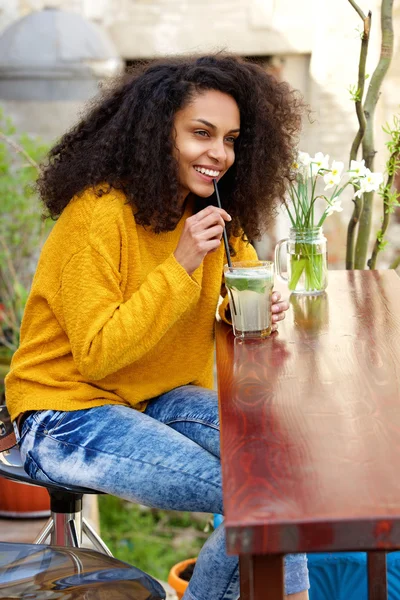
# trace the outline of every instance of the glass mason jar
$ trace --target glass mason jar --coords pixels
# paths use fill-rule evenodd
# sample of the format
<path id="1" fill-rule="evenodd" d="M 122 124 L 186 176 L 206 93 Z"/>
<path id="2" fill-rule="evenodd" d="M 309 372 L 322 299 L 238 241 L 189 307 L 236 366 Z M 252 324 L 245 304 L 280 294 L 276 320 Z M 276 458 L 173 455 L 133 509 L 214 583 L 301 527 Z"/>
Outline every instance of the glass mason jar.
<path id="1" fill-rule="evenodd" d="M 288 283 L 289 290 L 293 293 L 310 294 L 316 294 L 321 293 L 326 289 L 328 281 L 327 264 L 327 240 L 323 234 L 322 227 L 312 227 L 308 228 L 290 228 L 290 237 L 280 240 L 276 246 L 275 253 L 276 274 L 279 279 Z M 287 277 L 282 274 L 281 259 L 281 247 L 286 243 L 287 257 Z"/>

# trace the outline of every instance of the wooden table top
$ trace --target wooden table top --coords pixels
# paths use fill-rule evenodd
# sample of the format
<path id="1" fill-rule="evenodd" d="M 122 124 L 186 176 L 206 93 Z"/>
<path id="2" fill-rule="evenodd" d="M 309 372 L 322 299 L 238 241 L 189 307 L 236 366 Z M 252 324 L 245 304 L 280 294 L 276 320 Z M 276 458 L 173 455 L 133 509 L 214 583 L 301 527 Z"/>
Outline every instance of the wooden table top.
<path id="1" fill-rule="evenodd" d="M 240 340 L 234 338 L 231 328 L 218 322 L 216 332 L 218 383 L 219 387 L 225 520 L 228 553 L 273 553 L 394 548 L 400 547 L 400 279 L 394 271 L 330 271 L 328 292 L 321 296 L 290 296 L 290 309 L 276 336 L 262 340 Z"/>

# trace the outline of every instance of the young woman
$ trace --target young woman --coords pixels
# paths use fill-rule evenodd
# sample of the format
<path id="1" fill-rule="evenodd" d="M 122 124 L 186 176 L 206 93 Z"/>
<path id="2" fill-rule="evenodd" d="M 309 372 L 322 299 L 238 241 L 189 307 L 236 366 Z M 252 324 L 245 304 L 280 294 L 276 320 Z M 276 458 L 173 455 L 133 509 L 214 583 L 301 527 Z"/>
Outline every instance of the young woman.
<path id="1" fill-rule="evenodd" d="M 283 196 L 300 124 L 301 104 L 285 84 L 279 84 L 258 66 L 227 54 L 173 59 L 140 68 L 103 93 L 80 122 L 55 145 L 37 186 L 50 216 L 58 219 L 43 249 L 24 316 L 20 345 L 6 381 L 7 404 L 13 420 L 23 413 L 19 444 L 27 473 L 34 479 L 88 487 L 156 508 L 223 513 L 221 483 L 217 397 L 213 387 L 213 329 L 226 258 L 221 238 L 226 226 L 235 260 L 255 258 L 255 251 L 247 240 L 256 238 L 270 216 L 276 199 Z M 223 525 L 209 537 L 199 557 L 184 600 L 233 600 L 239 598 L 238 559 L 226 556 Z M 292 600 L 307 599 L 308 578 L 305 555 L 286 558 L 286 592 Z M 274 294 L 274 330 L 289 306 Z M 213 178 L 218 179 L 224 209 L 216 208 L 213 199 Z M 227 297 L 218 309 L 222 318 L 229 317 Z"/>

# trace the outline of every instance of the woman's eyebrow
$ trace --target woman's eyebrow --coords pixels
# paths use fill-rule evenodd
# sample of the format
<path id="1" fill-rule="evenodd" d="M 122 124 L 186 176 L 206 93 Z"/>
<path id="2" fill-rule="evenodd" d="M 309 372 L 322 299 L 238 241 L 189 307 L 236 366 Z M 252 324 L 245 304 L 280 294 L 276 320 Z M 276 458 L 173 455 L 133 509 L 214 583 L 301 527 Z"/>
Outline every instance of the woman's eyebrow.
<path id="1" fill-rule="evenodd" d="M 200 119 L 192 119 L 192 121 L 194 121 L 199 122 L 207 126 L 213 130 L 216 130 L 217 128 L 215 125 L 203 119 L 199 118 Z M 233 133 L 240 132 L 240 128 L 236 128 L 238 129 L 233 129 L 229 131 L 229 133 Z"/>

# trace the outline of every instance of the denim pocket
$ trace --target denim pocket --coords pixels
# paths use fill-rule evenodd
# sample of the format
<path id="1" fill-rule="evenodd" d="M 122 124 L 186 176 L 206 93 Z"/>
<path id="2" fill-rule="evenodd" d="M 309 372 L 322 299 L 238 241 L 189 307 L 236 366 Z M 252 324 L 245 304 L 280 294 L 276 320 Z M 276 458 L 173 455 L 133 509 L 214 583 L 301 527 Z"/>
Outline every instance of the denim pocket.
<path id="1" fill-rule="evenodd" d="M 47 434 L 51 434 L 61 423 L 65 417 L 67 413 L 66 411 L 45 410 L 43 411 L 37 411 L 32 417 L 33 421 L 35 421 L 35 425 L 28 416 L 27 422 L 32 426 L 30 428 L 35 430 L 39 432 L 43 432 Z"/>

